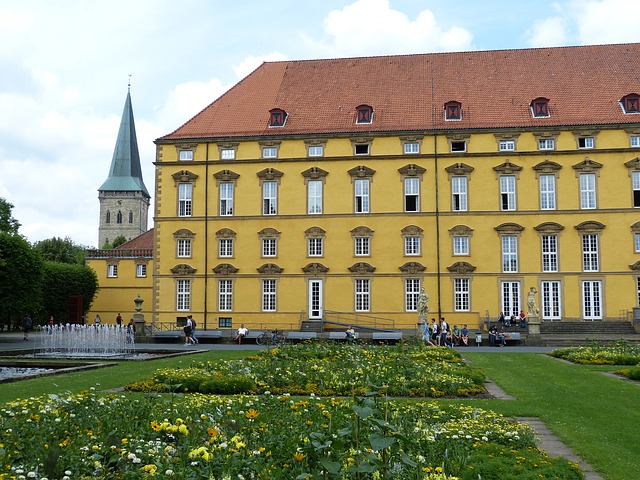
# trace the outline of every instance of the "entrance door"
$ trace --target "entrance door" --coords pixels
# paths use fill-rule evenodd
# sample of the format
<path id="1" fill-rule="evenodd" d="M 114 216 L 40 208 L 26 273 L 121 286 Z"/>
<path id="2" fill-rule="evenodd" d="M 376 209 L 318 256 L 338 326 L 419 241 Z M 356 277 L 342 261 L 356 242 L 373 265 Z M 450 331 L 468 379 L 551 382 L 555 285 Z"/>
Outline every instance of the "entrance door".
<path id="1" fill-rule="evenodd" d="M 309 307 L 309 319 L 322 319 L 323 315 L 323 303 L 322 280 L 314 279 L 309 280 L 308 287 L 309 299 L 308 303 Z"/>
<path id="2" fill-rule="evenodd" d="M 583 299 L 583 318 L 586 320 L 602 320 L 602 298 L 601 281 L 596 280 L 594 281 L 582 281 Z"/>
<path id="3" fill-rule="evenodd" d="M 542 318 L 545 320 L 560 320 L 561 316 L 561 285 L 559 281 L 541 281 L 542 293 Z"/>

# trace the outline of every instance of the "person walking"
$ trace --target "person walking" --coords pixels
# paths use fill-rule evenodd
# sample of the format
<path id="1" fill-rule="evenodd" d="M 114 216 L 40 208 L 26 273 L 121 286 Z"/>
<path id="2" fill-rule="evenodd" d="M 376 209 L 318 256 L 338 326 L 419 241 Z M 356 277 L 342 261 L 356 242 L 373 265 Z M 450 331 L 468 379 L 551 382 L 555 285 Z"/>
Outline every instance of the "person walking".
<path id="1" fill-rule="evenodd" d="M 119 328 L 122 324 L 122 317 L 120 313 L 118 313 L 116 317 L 116 324 Z"/>
<path id="2" fill-rule="evenodd" d="M 187 318 L 186 324 L 183 329 L 183 330 L 185 334 L 185 346 L 190 345 L 195 345 L 195 342 L 192 337 L 192 327 L 193 323 L 190 314 Z"/>
<path id="3" fill-rule="evenodd" d="M 451 344 L 447 340 L 447 336 L 450 328 L 444 317 L 441 317 L 440 322 L 440 346 L 446 346 Z"/>
<path id="4" fill-rule="evenodd" d="M 32 330 L 33 326 L 33 322 L 30 316 L 28 315 L 24 317 L 23 322 L 23 330 L 24 336 L 23 340 L 28 342 L 29 338 L 29 332 Z"/>
<path id="5" fill-rule="evenodd" d="M 191 323 L 191 340 L 196 344 L 200 343 L 195 334 L 196 328 L 196 322 L 193 318 L 192 315 L 188 315 L 188 319 Z"/>

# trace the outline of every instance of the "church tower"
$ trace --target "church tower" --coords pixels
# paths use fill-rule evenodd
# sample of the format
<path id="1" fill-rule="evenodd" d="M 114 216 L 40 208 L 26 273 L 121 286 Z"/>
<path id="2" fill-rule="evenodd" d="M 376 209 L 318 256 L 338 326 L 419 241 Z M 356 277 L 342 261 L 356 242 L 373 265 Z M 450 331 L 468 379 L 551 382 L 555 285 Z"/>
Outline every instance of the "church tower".
<path id="1" fill-rule="evenodd" d="M 130 90 L 128 90 L 115 148 L 108 177 L 99 189 L 100 216 L 98 245 L 99 249 L 121 235 L 130 240 L 147 231 L 148 213 L 151 198 L 143 181 L 131 100 Z"/>

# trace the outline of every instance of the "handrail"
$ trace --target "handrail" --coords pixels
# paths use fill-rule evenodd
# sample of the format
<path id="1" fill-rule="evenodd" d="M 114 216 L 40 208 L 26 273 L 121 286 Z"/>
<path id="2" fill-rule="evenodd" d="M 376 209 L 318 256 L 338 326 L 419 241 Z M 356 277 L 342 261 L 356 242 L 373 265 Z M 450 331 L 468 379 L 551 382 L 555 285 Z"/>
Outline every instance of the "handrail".
<path id="1" fill-rule="evenodd" d="M 153 257 L 153 248 L 139 248 L 137 249 L 95 249 L 86 251 L 86 258 L 130 258 L 149 257 Z"/>
<path id="2" fill-rule="evenodd" d="M 360 328 L 375 330 L 397 330 L 394 319 L 387 318 L 351 312 L 342 312 L 326 310 L 324 311 L 323 328 L 325 323 L 331 323 L 348 326 L 349 325 L 354 325 Z"/>

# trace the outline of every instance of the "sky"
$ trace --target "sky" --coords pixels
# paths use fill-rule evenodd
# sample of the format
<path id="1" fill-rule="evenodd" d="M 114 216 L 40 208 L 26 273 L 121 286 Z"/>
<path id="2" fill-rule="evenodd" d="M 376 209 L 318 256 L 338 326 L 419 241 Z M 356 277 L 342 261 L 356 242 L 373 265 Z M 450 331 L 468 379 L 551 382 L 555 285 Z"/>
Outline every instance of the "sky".
<path id="1" fill-rule="evenodd" d="M 640 42 L 640 30 L 627 20 L 637 8 L 637 0 L 492 0 L 305 0 L 13 0 L 0 0 L 0 197 L 13 204 L 12 214 L 21 224 L 19 232 L 32 243 L 53 237 L 70 238 L 75 244 L 98 248 L 99 203 L 97 190 L 107 178 L 129 82 L 144 180 L 149 192 L 154 196 L 154 140 L 175 130 L 265 61 L 295 60 L 363 56 Z"/>

